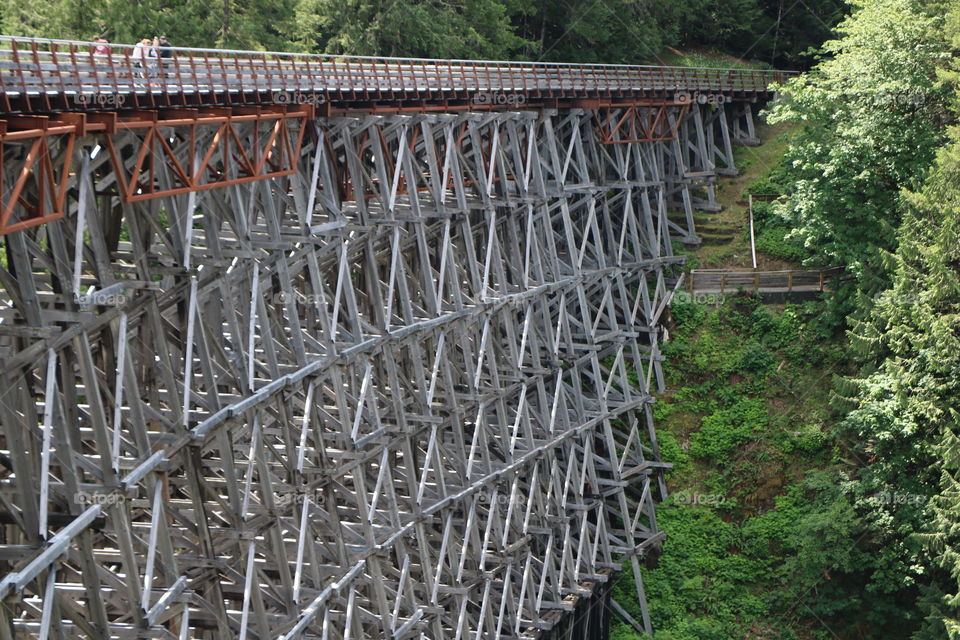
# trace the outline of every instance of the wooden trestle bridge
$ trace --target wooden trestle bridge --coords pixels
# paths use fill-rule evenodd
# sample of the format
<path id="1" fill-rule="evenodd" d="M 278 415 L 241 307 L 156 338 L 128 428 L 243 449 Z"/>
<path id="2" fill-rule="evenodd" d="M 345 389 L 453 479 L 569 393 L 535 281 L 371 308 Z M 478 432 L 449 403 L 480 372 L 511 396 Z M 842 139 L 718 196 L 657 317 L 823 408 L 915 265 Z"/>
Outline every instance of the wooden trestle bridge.
<path id="1" fill-rule="evenodd" d="M 281 639 L 603 637 L 611 579 L 623 568 L 644 603 L 640 565 L 661 542 L 653 505 L 665 492 L 650 403 L 661 382 L 660 325 L 680 272 L 672 241 L 696 242 L 693 209 L 712 206 L 715 175 L 734 172 L 732 145 L 754 139 L 752 112 L 784 74 L 774 72 L 337 57 L 186 49 L 141 68 L 122 45 L 97 56 L 86 43 L 4 37 L 0 39 L 0 436 L 0 638 Z M 635 625 L 651 628 L 645 606 Z"/>

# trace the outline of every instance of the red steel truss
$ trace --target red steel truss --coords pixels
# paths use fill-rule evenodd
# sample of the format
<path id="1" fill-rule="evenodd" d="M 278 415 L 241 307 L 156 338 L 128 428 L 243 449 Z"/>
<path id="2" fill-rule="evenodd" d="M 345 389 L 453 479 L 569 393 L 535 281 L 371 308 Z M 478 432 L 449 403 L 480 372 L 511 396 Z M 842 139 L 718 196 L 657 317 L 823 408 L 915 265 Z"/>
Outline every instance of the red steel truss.
<path id="1" fill-rule="evenodd" d="M 10 116 L 0 121 L 0 152 L 16 145 L 23 150 L 18 154 L 3 154 L 0 163 L 0 236 L 62 218 L 74 146 L 78 136 L 99 136 L 110 155 L 121 198 L 128 203 L 293 174 L 308 124 L 314 117 L 313 105 L 272 105 L 138 111 L 120 114 L 112 112 L 64 113 L 53 116 Z M 124 154 L 124 149 L 136 149 L 137 156 L 132 164 Z M 11 157 L 17 158 L 15 167 L 9 167 Z"/>
<path id="2" fill-rule="evenodd" d="M 313 105 L 297 105 L 289 108 L 283 105 L 265 107 L 182 109 L 142 112 L 126 115 L 116 123 L 116 128 L 106 138 L 106 145 L 112 159 L 123 199 L 131 202 L 238 184 L 250 181 L 277 177 L 294 173 L 307 122 L 312 119 Z M 135 163 L 129 169 L 122 159 L 115 143 L 116 136 L 125 132 L 136 136 L 139 149 Z M 162 173 L 172 178 L 171 184 L 165 186 L 160 183 L 160 164 L 170 170 Z M 293 129 L 289 125 L 292 119 L 301 125 Z M 239 126 L 248 123 L 255 124 L 240 131 Z M 215 156 L 223 162 L 212 163 Z"/>
<path id="3" fill-rule="evenodd" d="M 632 106 L 624 108 L 608 107 L 599 108 L 593 112 L 601 144 L 616 144 L 665 141 L 675 139 L 680 122 L 688 109 L 688 104 L 672 107 L 663 105 L 643 107 Z"/>
<path id="4" fill-rule="evenodd" d="M 0 235 L 24 229 L 55 220 L 63 217 L 67 183 L 75 139 L 84 119 L 81 114 L 61 114 L 57 117 L 35 116 L 13 117 L 0 121 L 0 210 Z M 21 154 L 7 154 L 6 150 L 11 147 L 21 147 Z M 3 166 L 5 162 L 9 165 L 10 157 L 16 158 L 14 167 Z"/>

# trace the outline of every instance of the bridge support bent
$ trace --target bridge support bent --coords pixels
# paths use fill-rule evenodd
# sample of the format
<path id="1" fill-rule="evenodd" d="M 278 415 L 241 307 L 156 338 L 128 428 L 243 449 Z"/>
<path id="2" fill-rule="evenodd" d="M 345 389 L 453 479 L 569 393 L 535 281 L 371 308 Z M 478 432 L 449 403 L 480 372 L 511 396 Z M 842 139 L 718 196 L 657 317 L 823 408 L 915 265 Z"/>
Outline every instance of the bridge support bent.
<path id="1" fill-rule="evenodd" d="M 691 207 L 711 202 L 716 167 L 732 169 L 730 112 L 698 104 L 669 116 L 677 137 L 642 142 L 616 139 L 628 130 L 609 128 L 601 141 L 595 110 L 367 115 L 284 119 L 282 134 L 299 148 L 288 169 L 202 189 L 186 189 L 168 158 L 195 155 L 192 137 L 169 132 L 142 154 L 135 135 L 111 138 L 109 153 L 98 131 L 77 137 L 62 219 L 5 234 L 0 273 L 0 429 L 6 482 L 0 488 L 0 637 L 178 638 L 427 638 L 572 637 L 577 615 L 606 616 L 610 579 L 620 569 L 631 572 L 649 631 L 639 559 L 660 540 L 653 503 L 666 494 L 651 405 L 663 385 L 660 324 L 683 265 L 671 242 L 695 237 Z M 208 144 L 207 180 L 219 180 L 238 158 Z M 236 142 L 256 139 L 262 119 L 229 123 Z M 142 175 L 151 161 L 149 192 L 117 174 Z M 685 224 L 667 217 L 673 206 L 686 207 Z"/>

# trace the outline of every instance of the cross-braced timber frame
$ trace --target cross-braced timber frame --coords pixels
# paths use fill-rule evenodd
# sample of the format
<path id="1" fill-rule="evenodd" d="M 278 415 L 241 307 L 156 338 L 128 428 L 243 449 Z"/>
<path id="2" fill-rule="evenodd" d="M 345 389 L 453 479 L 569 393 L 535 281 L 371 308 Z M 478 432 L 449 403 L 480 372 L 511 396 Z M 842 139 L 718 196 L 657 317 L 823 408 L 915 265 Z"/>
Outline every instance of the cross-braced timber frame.
<path id="1" fill-rule="evenodd" d="M 44 145 L 58 135 L 41 188 L 27 150 L 37 139 L 3 132 L 3 183 L 24 182 L 19 198 L 35 204 L 44 190 L 56 197 L 5 228 L 0 276 L 0 597 L 0 638 L 423 638 L 580 637 L 584 615 L 605 625 L 611 578 L 622 569 L 631 576 L 644 611 L 638 626 L 650 630 L 639 565 L 648 551 L 662 544 L 653 504 L 666 492 L 652 414 L 653 393 L 662 389 L 661 324 L 684 261 L 673 253 L 673 240 L 696 241 L 692 210 L 712 206 L 716 173 L 735 171 L 731 144 L 753 139 L 750 105 L 668 107 L 661 116 L 671 135 L 636 136 L 636 129 L 615 125 L 641 115 L 622 108 L 314 116 L 299 108 L 92 115 L 64 130 L 48 125 Z"/>

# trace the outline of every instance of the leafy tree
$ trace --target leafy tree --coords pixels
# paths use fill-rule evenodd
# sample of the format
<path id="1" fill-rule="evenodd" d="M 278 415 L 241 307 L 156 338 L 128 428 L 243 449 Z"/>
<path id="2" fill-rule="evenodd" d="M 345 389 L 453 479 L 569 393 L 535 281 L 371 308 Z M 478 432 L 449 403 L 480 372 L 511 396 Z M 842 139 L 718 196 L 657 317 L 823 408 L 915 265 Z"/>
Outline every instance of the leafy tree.
<path id="1" fill-rule="evenodd" d="M 943 137 L 941 115 L 947 102 L 944 91 L 937 85 L 936 72 L 949 51 L 941 30 L 943 19 L 914 0 L 855 0 L 855 12 L 838 27 L 841 37 L 824 44 L 824 58 L 812 71 L 787 83 L 783 90 L 786 98 L 772 109 L 769 120 L 802 122 L 803 133 L 787 152 L 788 177 L 792 182 L 790 200 L 777 210 L 810 252 L 808 263 L 818 266 L 844 266 L 861 283 L 876 288 L 886 276 L 881 254 L 895 248 L 900 189 L 919 187 Z"/>
<path id="2" fill-rule="evenodd" d="M 0 20 L 5 33 L 41 37 L 88 39 L 101 34 L 116 42 L 130 42 L 165 32 L 176 45 L 278 50 L 285 49 L 345 54 L 624 63 L 659 62 L 666 47 L 676 45 L 717 50 L 794 66 L 802 60 L 802 51 L 824 40 L 829 26 L 837 21 L 842 0 L 806 0 L 809 11 L 784 11 L 783 0 L 678 0 L 674 2 L 651 2 L 647 0 L 574 0 L 559 2 L 540 0 L 132 0 L 103 0 L 94 4 L 83 0 L 46 0 L 40 3 L 0 0 Z"/>
<path id="3" fill-rule="evenodd" d="M 738 57 L 761 60 L 779 68 L 795 68 L 809 65 L 808 50 L 817 48 L 832 35 L 831 30 L 842 19 L 846 6 L 844 0 L 810 0 L 801 4 L 784 0 L 687 0 L 673 4 L 673 17 L 679 32 L 678 43 L 683 46 L 714 47 Z"/>
<path id="4" fill-rule="evenodd" d="M 810 0 L 799 4 L 784 0 L 761 0 L 759 4 L 762 10 L 762 15 L 755 25 L 751 35 L 757 39 L 751 43 L 753 56 L 779 68 L 801 68 L 809 65 L 811 53 L 832 35 L 831 30 L 842 20 L 848 5 L 844 0 Z"/>
<path id="5" fill-rule="evenodd" d="M 0 0 L 0 22 L 4 33 L 34 37 L 40 37 L 70 39 L 77 37 L 89 38 L 99 33 L 96 17 L 89 4 L 75 0 L 53 0 L 49 2 L 21 2 L 17 0 Z"/>
<path id="6" fill-rule="evenodd" d="M 691 0 L 677 4 L 677 10 L 681 15 L 682 32 L 681 43 L 711 46 L 733 50 L 738 47 L 746 55 L 747 50 L 756 40 L 750 36 L 760 32 L 755 31 L 763 18 L 763 10 L 757 0 L 729 0 L 725 2 L 716 2 L 708 0 Z"/>
<path id="7" fill-rule="evenodd" d="M 666 45 L 675 42 L 676 30 L 673 9 L 666 3 L 656 3 L 639 0 L 611 0 L 603 2 L 594 2 L 590 0 L 574 0 L 570 2 L 536 2 L 531 5 L 531 13 L 518 21 L 523 35 L 531 44 L 522 51 L 529 58 L 558 61 L 614 63 L 632 63 L 656 61 Z"/>
<path id="8" fill-rule="evenodd" d="M 893 388 L 903 413 L 919 426 L 912 439 L 913 446 L 927 451 L 932 459 L 931 472 L 939 470 L 939 492 L 931 504 L 933 519 L 928 529 L 919 536 L 931 553 L 924 561 L 934 579 L 934 585 L 947 595 L 935 607 L 950 639 L 960 638 L 960 476 L 960 296 L 960 128 L 951 132 L 951 143 L 939 153 L 936 168 L 924 189 L 908 198 L 910 206 L 904 222 L 904 235 L 900 249 L 893 258 L 896 276 L 892 290 L 881 299 L 872 322 L 862 324 L 858 333 L 875 342 L 877 349 L 887 354 L 873 377 L 885 374 L 897 382 Z M 945 570 L 945 575 L 938 575 L 937 568 Z"/>
<path id="9" fill-rule="evenodd" d="M 296 0 L 137 0 L 104 0 L 94 3 L 77 0 L 49 0 L 37 3 L 23 2 L 19 0 L 0 0 L 0 16 L 4 33 L 30 36 L 88 40 L 100 34 L 114 42 L 131 43 L 156 35 L 167 35 L 176 46 L 283 50 L 289 48 L 293 37 Z"/>
<path id="10" fill-rule="evenodd" d="M 447 2 L 436 0 L 301 0 L 297 8 L 297 39 L 306 50 L 330 53 L 447 58 L 470 58 L 505 59 L 528 42 L 515 33 L 510 18 L 528 11 L 526 0 L 454 0 Z"/>
<path id="11" fill-rule="evenodd" d="M 882 255 L 893 277 L 890 288 L 875 297 L 866 315 L 854 321 L 850 342 L 865 359 L 864 374 L 852 382 L 853 408 L 842 425 L 852 440 L 862 443 L 855 452 L 868 463 L 857 473 L 860 487 L 883 487 L 924 498 L 933 495 L 932 501 L 898 514 L 878 505 L 867 513 L 878 530 L 901 542 L 885 549 L 890 561 L 919 586 L 918 606 L 925 618 L 915 639 L 960 638 L 960 454 L 960 224 L 960 127 L 949 130 L 949 143 L 937 152 L 936 161 L 922 190 L 904 195 L 905 206 L 895 253 Z M 955 47 L 960 5 L 954 1 L 948 22 Z M 941 73 L 943 87 L 956 93 L 956 73 Z M 926 554 L 916 547 L 915 542 L 923 542 Z"/>

